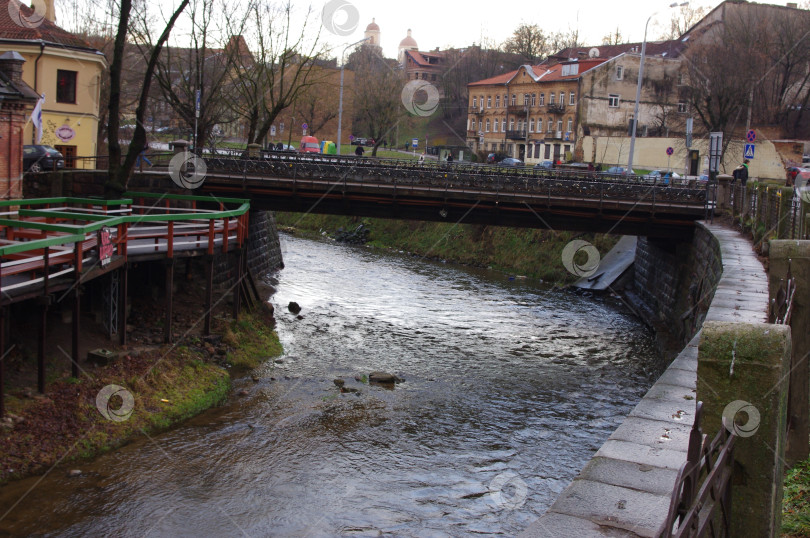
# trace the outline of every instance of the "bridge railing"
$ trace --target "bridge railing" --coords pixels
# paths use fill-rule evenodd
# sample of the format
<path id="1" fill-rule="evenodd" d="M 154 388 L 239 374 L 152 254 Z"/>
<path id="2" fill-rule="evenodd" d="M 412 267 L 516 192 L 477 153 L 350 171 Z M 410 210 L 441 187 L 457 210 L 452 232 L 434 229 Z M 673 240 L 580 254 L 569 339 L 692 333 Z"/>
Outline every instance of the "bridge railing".
<path id="1" fill-rule="evenodd" d="M 608 176 L 586 171 L 568 170 L 544 170 L 529 168 L 513 168 L 463 163 L 420 163 L 416 161 L 317 155 L 307 156 L 279 153 L 259 159 L 231 159 L 219 157 L 205 158 L 209 174 L 245 179 L 271 178 L 278 181 L 293 181 L 296 189 L 307 182 L 341 183 L 346 187 L 410 189 L 469 189 L 482 194 L 543 196 L 549 201 L 560 198 L 608 202 L 625 202 L 629 200 L 646 206 L 667 205 L 682 205 L 704 209 L 709 199 L 706 186 L 684 180 L 665 184 L 660 179 L 641 176 Z"/>

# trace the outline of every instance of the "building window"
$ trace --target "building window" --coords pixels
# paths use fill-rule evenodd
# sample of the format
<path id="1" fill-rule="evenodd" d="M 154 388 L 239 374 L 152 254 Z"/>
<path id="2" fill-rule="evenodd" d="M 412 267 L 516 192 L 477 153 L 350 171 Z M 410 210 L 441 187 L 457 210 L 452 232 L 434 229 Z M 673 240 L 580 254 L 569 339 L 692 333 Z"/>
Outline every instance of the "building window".
<path id="1" fill-rule="evenodd" d="M 76 86 L 77 72 L 64 70 L 59 69 L 57 73 L 56 101 L 60 103 L 76 103 Z"/>
<path id="2" fill-rule="evenodd" d="M 566 131 L 569 132 L 573 131 L 572 130 L 572 119 L 570 118 L 568 118 L 567 123 L 567 127 Z"/>
<path id="3" fill-rule="evenodd" d="M 544 106 L 545 97 L 544 93 L 540 93 L 539 100 L 539 106 Z"/>
<path id="4" fill-rule="evenodd" d="M 530 119 L 529 124 L 529 132 L 532 133 L 534 132 L 535 122 L 535 120 L 534 119 Z"/>
<path id="5" fill-rule="evenodd" d="M 679 72 L 677 76 L 677 85 L 683 85 L 684 81 L 683 83 L 684 78 L 683 73 L 681 73 Z"/>
<path id="6" fill-rule="evenodd" d="M 677 103 L 677 107 L 678 113 L 686 113 L 687 111 L 687 103 L 682 101 Z"/>
<path id="7" fill-rule="evenodd" d="M 531 97 L 531 105 L 532 107 L 536 106 L 536 94 L 532 94 Z"/>
<path id="8" fill-rule="evenodd" d="M 506 120 L 505 118 L 501 120 L 501 129 L 504 133 L 506 130 Z"/>
<path id="9" fill-rule="evenodd" d="M 472 119 L 471 124 L 471 130 L 475 131 L 477 128 L 477 123 L 476 119 Z"/>
<path id="10" fill-rule="evenodd" d="M 524 94 L 524 106 L 529 106 L 529 94 Z"/>
<path id="11" fill-rule="evenodd" d="M 514 130 L 515 125 L 515 121 L 514 118 L 511 118 L 509 121 L 509 130 Z"/>
<path id="12" fill-rule="evenodd" d="M 616 108 L 619 107 L 620 96 L 615 94 L 609 94 L 608 101 L 608 106 L 612 108 Z"/>
<path id="13" fill-rule="evenodd" d="M 551 106 L 555 105 L 555 95 L 552 91 L 549 96 L 549 106 Z"/>
<path id="14" fill-rule="evenodd" d="M 541 144 L 536 144 L 535 147 L 535 153 L 534 157 L 537 159 L 539 159 L 540 158 Z"/>
<path id="15" fill-rule="evenodd" d="M 477 109 L 477 104 L 478 100 L 476 96 L 475 98 L 474 96 L 472 105 L 474 109 Z"/>
<path id="16" fill-rule="evenodd" d="M 504 95 L 503 98 L 503 107 L 506 108 L 508 104 L 508 95 Z"/>
<path id="17" fill-rule="evenodd" d="M 507 144 L 507 154 L 509 154 L 511 156 L 513 153 L 513 144 L 509 143 L 511 144 Z"/>
<path id="18" fill-rule="evenodd" d="M 571 106 L 575 105 L 575 92 L 570 92 L 569 97 L 569 105 L 571 105 Z"/>
<path id="19" fill-rule="evenodd" d="M 623 66 L 619 65 L 616 69 L 616 79 L 619 80 L 623 80 L 623 76 L 624 72 Z"/>
<path id="20" fill-rule="evenodd" d="M 495 106 L 496 108 L 500 108 L 500 95 L 498 95 L 497 97 L 496 95 Z"/>
<path id="21" fill-rule="evenodd" d="M 543 131 L 543 122 L 542 118 L 538 118 L 537 121 L 537 131 L 538 133 L 542 133 Z"/>
<path id="22" fill-rule="evenodd" d="M 497 133 L 499 129 L 498 130 L 498 125 L 499 123 L 497 119 L 494 119 L 492 125 L 493 129 L 494 130 L 492 131 Z"/>
<path id="23" fill-rule="evenodd" d="M 485 128 L 485 132 L 490 132 L 490 121 L 488 118 L 486 121 Z"/>
<path id="24" fill-rule="evenodd" d="M 487 99 L 487 108 L 491 108 L 492 103 L 492 99 L 491 96 L 488 96 Z"/>
<path id="25" fill-rule="evenodd" d="M 559 103 L 562 107 L 565 103 L 565 93 L 561 91 L 559 94 Z"/>
<path id="26" fill-rule="evenodd" d="M 519 120 L 521 121 L 518 121 L 518 131 L 523 132 L 525 127 L 524 121 L 523 120 Z"/>
<path id="27" fill-rule="evenodd" d="M 562 120 L 558 120 L 557 123 L 557 131 L 562 132 L 563 121 Z"/>
<path id="28" fill-rule="evenodd" d="M 516 104 L 516 94 L 512 94 L 510 104 L 511 106 L 515 106 Z"/>
<path id="29" fill-rule="evenodd" d="M 432 74 L 431 76 L 431 80 L 434 81 L 436 81 L 437 78 L 436 74 Z"/>

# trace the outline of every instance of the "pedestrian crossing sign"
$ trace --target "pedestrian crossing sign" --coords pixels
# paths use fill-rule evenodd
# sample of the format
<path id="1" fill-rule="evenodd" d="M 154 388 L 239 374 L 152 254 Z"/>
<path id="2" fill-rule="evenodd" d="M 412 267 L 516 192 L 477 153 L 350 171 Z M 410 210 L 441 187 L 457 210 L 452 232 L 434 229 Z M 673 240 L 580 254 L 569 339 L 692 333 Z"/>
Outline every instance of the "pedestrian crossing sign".
<path id="1" fill-rule="evenodd" d="M 755 145 L 753 144 L 745 144 L 744 155 L 744 159 L 752 159 L 754 158 L 755 150 Z"/>

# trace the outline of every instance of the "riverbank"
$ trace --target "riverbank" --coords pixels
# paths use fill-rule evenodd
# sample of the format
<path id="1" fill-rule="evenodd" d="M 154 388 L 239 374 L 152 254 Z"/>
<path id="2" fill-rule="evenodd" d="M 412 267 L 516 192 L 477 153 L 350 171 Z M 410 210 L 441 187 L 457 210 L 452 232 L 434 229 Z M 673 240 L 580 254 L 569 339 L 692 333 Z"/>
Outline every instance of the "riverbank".
<path id="1" fill-rule="evenodd" d="M 123 445 L 137 437 L 164 430 L 226 400 L 231 389 L 231 372 L 237 375 L 257 366 L 267 359 L 281 354 L 281 347 L 269 312 L 243 313 L 238 322 L 225 318 L 215 318 L 214 337 L 187 336 L 181 343 L 171 346 L 143 346 L 118 350 L 115 359 L 105 366 L 82 365 L 82 376 L 76 379 L 66 374 L 49 382 L 44 395 L 36 394 L 32 388 L 12 388 L 6 400 L 7 417 L 0 425 L 0 483 L 47 471 L 55 465 L 90 458 Z M 126 390 L 104 389 L 114 384 Z"/>
<path id="2" fill-rule="evenodd" d="M 578 277 L 568 272 L 562 262 L 562 251 L 572 239 L 579 238 L 592 243 L 603 256 L 614 246 L 619 237 L 608 235 L 582 234 L 535 229 L 519 229 L 493 226 L 426 222 L 294 213 L 276 213 L 276 221 L 281 229 L 304 237 L 341 236 L 352 241 L 352 234 L 358 237 L 357 241 L 375 248 L 403 251 L 423 257 L 496 270 L 512 275 L 536 279 L 546 284 L 563 286 L 575 282 Z M 355 233 L 362 224 L 363 230 Z"/>

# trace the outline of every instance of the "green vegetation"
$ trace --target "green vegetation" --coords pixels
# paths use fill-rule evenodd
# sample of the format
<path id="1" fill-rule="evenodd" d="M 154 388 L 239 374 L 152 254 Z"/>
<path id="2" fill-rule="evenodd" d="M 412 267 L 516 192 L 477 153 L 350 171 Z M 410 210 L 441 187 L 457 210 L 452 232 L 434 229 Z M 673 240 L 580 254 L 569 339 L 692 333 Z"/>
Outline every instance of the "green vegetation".
<path id="1" fill-rule="evenodd" d="M 782 512 L 782 536 L 789 537 L 810 536 L 810 459 L 798 464 L 786 473 L 784 485 Z"/>
<path id="2" fill-rule="evenodd" d="M 601 254 L 605 255 L 616 243 L 618 236 L 576 234 L 569 232 L 551 232 L 546 230 L 506 228 L 493 226 L 420 222 L 307 214 L 277 213 L 277 221 L 281 226 L 291 228 L 305 236 L 320 236 L 323 231 L 332 234 L 339 229 L 352 230 L 362 224 L 370 230 L 370 245 L 377 248 L 402 250 L 426 257 L 444 259 L 459 263 L 490 268 L 500 271 L 540 279 L 549 284 L 560 285 L 568 284 L 578 279 L 564 268 L 561 259 L 562 249 L 573 239 L 579 237 L 594 244 Z"/>
<path id="3" fill-rule="evenodd" d="M 277 334 L 266 320 L 262 320 L 256 313 L 252 315 L 243 315 L 238 322 L 232 320 L 224 330 L 223 341 L 234 349 L 228 353 L 227 358 L 228 362 L 236 367 L 249 369 L 257 367 L 268 358 L 281 355 L 283 350 Z"/>

